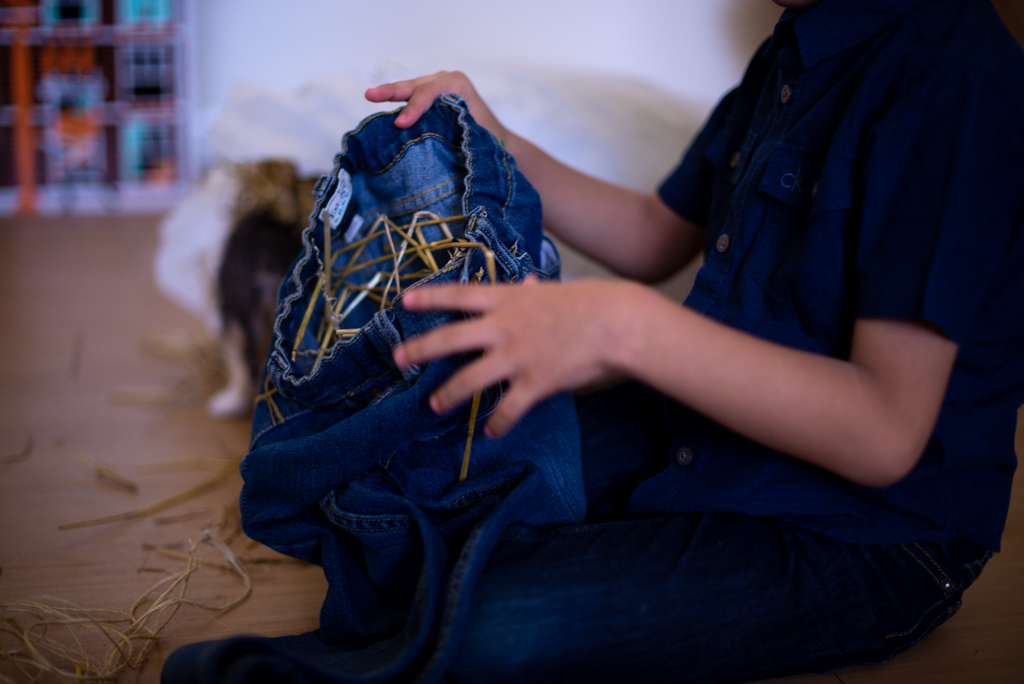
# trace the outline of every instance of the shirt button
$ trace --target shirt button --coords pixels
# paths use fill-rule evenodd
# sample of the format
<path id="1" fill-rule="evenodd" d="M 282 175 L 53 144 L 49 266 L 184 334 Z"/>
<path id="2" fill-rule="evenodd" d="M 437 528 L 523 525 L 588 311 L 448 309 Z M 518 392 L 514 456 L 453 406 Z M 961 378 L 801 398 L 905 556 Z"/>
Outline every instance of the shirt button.
<path id="1" fill-rule="evenodd" d="M 694 458 L 693 451 L 687 447 L 682 447 L 676 452 L 675 459 L 676 463 L 680 466 L 688 466 L 693 462 Z"/>
<path id="2" fill-rule="evenodd" d="M 721 234 L 717 240 L 715 248 L 718 253 L 725 253 L 729 249 L 731 242 L 731 237 L 727 234 Z"/>
<path id="3" fill-rule="evenodd" d="M 740 151 L 736 151 L 730 159 L 729 164 L 729 169 L 736 169 L 739 163 L 741 155 Z"/>
<path id="4" fill-rule="evenodd" d="M 792 88 L 788 83 L 782 86 L 780 94 L 780 100 L 782 104 L 786 104 L 790 99 L 792 95 Z"/>

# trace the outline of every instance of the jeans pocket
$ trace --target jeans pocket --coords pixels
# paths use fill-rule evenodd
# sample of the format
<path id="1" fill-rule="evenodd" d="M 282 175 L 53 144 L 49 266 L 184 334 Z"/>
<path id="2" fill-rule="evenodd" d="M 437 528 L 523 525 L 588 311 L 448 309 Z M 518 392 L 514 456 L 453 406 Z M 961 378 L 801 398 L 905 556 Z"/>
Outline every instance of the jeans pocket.
<path id="1" fill-rule="evenodd" d="M 963 591 L 972 584 L 991 555 L 989 551 L 969 542 L 953 540 L 944 542 L 913 542 L 900 544 L 901 554 L 908 564 L 907 576 L 916 575 L 921 582 L 918 619 L 909 629 L 894 631 L 885 638 L 895 654 L 918 641 L 954 615 L 962 604 Z"/>
<path id="2" fill-rule="evenodd" d="M 321 508 L 327 518 L 337 531 L 336 536 L 341 544 L 362 568 L 370 582 L 380 591 L 411 594 L 419 577 L 421 564 L 419 532 L 411 514 L 401 512 L 378 514 L 367 514 L 350 511 L 342 507 L 335 492 L 331 492 L 321 503 Z"/>

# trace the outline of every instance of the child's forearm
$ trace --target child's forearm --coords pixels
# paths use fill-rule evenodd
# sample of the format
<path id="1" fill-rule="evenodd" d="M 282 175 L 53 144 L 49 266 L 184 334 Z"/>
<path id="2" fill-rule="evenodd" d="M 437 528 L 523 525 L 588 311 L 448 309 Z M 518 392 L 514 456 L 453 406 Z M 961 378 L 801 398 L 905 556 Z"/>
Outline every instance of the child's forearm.
<path id="1" fill-rule="evenodd" d="M 896 482 L 915 466 L 934 427 L 958 346 L 922 324 L 866 318 L 856 322 L 849 362 L 779 345 L 730 328 L 634 282 L 578 281 L 562 284 L 531 283 L 521 286 L 452 286 L 413 288 L 403 295 L 403 305 L 415 310 L 444 309 L 472 312 L 479 316 L 442 327 L 408 341 L 394 353 L 398 365 L 419 364 L 456 353 L 483 350 L 483 355 L 463 368 L 435 392 L 430 402 L 436 411 L 445 412 L 467 400 L 474 392 L 501 381 L 509 382 L 508 391 L 486 421 L 489 435 L 504 435 L 534 404 L 559 391 L 575 389 L 624 375 L 637 378 L 749 438 L 863 484 L 880 487 Z"/>
<path id="2" fill-rule="evenodd" d="M 885 486 L 895 483 L 914 467 L 934 428 L 958 346 L 934 330 L 913 322 L 863 318 L 856 323 L 850 362 L 801 351 L 750 336 L 647 291 L 633 293 L 620 303 L 618 314 L 629 321 L 628 332 L 612 350 L 620 370 L 649 384 L 749 438 L 868 486 Z"/>

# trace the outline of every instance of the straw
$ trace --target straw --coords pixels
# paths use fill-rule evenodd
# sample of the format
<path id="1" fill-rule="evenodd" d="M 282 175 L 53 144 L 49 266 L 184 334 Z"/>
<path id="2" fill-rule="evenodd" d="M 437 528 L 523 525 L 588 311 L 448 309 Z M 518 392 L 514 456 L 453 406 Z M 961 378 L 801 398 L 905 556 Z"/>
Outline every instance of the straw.
<path id="1" fill-rule="evenodd" d="M 482 393 L 479 389 L 472 397 L 468 428 L 468 434 L 460 471 L 459 483 L 467 480 L 473 440 Z M 472 247 L 480 250 L 484 255 L 489 281 L 492 285 L 496 284 L 496 271 L 494 254 L 487 246 L 480 243 L 471 243 Z"/>
<path id="2" fill-rule="evenodd" d="M 450 221 L 465 220 L 464 216 L 443 218 L 430 211 L 417 211 L 408 224 L 399 225 L 384 214 L 379 214 L 366 235 L 332 251 L 330 227 L 326 215 L 320 214 L 324 224 L 324 258 L 318 280 L 312 291 L 293 343 L 291 359 L 296 361 L 301 346 L 322 289 L 326 303 L 315 337 L 317 347 L 307 351 L 316 353 L 314 367 L 321 361 L 333 339 L 343 340 L 357 334 L 362 329 L 341 327 L 347 318 L 366 298 L 378 302 L 382 311 L 403 293 L 403 281 L 418 281 L 442 270 L 432 253 L 442 250 L 450 250 L 452 260 L 468 255 L 471 250 L 477 249 L 484 255 L 485 267 L 476 278 L 482 279 L 485 271 L 491 285 L 497 283 L 495 255 L 486 244 L 463 239 L 455 239 L 448 225 Z M 467 441 L 460 471 L 460 482 L 468 478 L 468 469 L 482 392 L 475 392 L 470 411 Z M 378 268 L 367 283 L 359 285 L 348 279 L 354 274 L 385 263 L 392 262 L 391 272 Z M 266 386 L 256 401 L 267 400 L 273 425 L 284 420 L 271 399 L 273 391 Z M 386 239 L 385 253 L 376 257 L 360 260 L 368 245 L 380 238 Z M 428 242 L 422 230 L 428 225 L 439 225 L 447 239 Z M 336 279 L 334 273 L 335 262 L 345 254 L 351 255 Z M 417 258 L 426 268 L 402 273 L 414 265 Z M 395 236 L 401 238 L 400 246 Z"/>
<path id="3" fill-rule="evenodd" d="M 135 493 L 138 491 L 138 485 L 134 482 L 120 475 L 110 466 L 94 459 L 83 453 L 80 456 L 80 460 L 84 463 L 94 468 L 98 477 L 111 483 Z"/>
<path id="4" fill-rule="evenodd" d="M 192 499 L 214 489 L 224 482 L 232 473 L 240 461 L 241 457 L 231 460 L 232 467 L 224 470 L 201 484 L 183 491 L 175 495 L 149 505 L 134 510 L 119 514 L 85 521 L 61 525 L 57 529 L 66 530 L 132 520 L 146 517 Z"/>
<path id="5" fill-rule="evenodd" d="M 462 461 L 459 479 L 460 483 L 467 479 L 473 439 L 482 392 L 478 391 L 473 395 L 471 405 L 468 428 L 468 435 Z"/>
<path id="6" fill-rule="evenodd" d="M 79 682 L 115 681 L 127 670 L 140 668 L 152 653 L 163 631 L 183 605 L 222 614 L 241 604 L 252 594 L 252 580 L 242 561 L 222 542 L 206 531 L 201 541 L 192 544 L 188 554 L 177 554 L 187 564 L 183 570 L 160 579 L 152 585 L 125 611 L 84 608 L 69 601 L 48 597 L 0 605 L 0 657 L 0 662 L 9 663 L 31 681 L 38 681 L 47 675 Z M 191 577 L 204 566 L 220 567 L 238 575 L 244 587 L 239 596 L 221 605 L 207 605 L 185 597 Z M 201 543 L 219 550 L 227 562 L 200 560 L 197 555 Z M 84 642 L 97 634 L 107 646 L 102 657 L 94 656 Z M 14 681 L 1 675 L 2 681 Z"/>

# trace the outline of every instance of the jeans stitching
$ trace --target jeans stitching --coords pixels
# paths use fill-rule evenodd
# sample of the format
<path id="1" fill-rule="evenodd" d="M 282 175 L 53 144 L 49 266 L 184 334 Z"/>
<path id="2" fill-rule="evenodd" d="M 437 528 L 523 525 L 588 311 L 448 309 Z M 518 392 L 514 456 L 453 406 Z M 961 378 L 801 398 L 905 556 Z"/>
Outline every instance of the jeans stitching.
<path id="1" fill-rule="evenodd" d="M 502 207 L 502 218 L 507 221 L 507 207 L 511 202 L 513 194 L 513 180 L 511 170 L 508 163 L 508 153 L 502 148 L 501 153 L 502 157 L 502 161 L 506 171 L 506 181 L 508 185 L 508 191 L 506 200 Z"/>
<path id="2" fill-rule="evenodd" d="M 409 147 L 427 138 L 436 138 L 452 150 L 461 151 L 458 147 L 452 145 L 443 137 L 437 133 L 427 132 L 416 138 L 407 141 L 397 153 L 389 164 L 378 170 L 365 169 L 366 172 L 375 175 L 379 175 L 387 171 L 395 164 L 402 159 Z"/>
<path id="3" fill-rule="evenodd" d="M 410 529 L 412 526 L 408 524 L 381 529 L 363 528 L 346 525 L 333 520 L 332 523 L 339 528 L 354 532 L 375 533 L 380 533 Z"/>
<path id="4" fill-rule="evenodd" d="M 469 135 L 469 127 L 465 120 L 465 117 L 468 111 L 468 106 L 464 108 L 458 106 L 442 98 L 441 101 L 444 105 L 448 106 L 456 110 L 458 123 L 462 128 L 462 139 L 461 150 L 465 157 L 466 173 L 463 181 L 465 191 L 463 195 L 463 213 L 467 215 L 468 211 L 467 200 L 472 194 L 472 180 L 474 176 L 473 161 L 473 154 L 469 147 L 468 141 Z"/>
<path id="5" fill-rule="evenodd" d="M 593 525 L 586 523 L 567 527 L 560 527 L 548 530 L 533 531 L 523 534 L 505 531 L 501 534 L 501 538 L 535 539 L 536 538 L 553 536 L 558 534 L 573 533 L 582 533 L 590 531 Z M 605 526 L 618 526 L 629 525 L 635 522 L 635 520 L 623 520 L 598 523 Z"/>
<path id="6" fill-rule="evenodd" d="M 937 585 L 941 583 L 939 579 L 917 556 L 908 548 L 906 544 L 901 544 L 900 546 L 931 576 Z"/>
<path id="7" fill-rule="evenodd" d="M 945 572 L 942 567 L 935 559 L 930 552 L 918 543 L 913 543 L 935 567 L 938 572 L 942 575 L 944 581 L 952 584 L 952 583 L 949 577 Z"/>
<path id="8" fill-rule="evenodd" d="M 393 202 L 369 209 L 362 212 L 364 214 L 371 214 L 418 198 L 440 188 L 446 184 L 458 180 L 459 176 L 452 176 L 430 188 L 422 191 L 414 195 L 393 201 Z M 444 197 L 454 191 L 454 189 L 438 198 Z"/>
<path id="9" fill-rule="evenodd" d="M 417 205 L 411 207 L 401 212 L 401 214 L 395 214 L 395 216 L 401 216 L 418 210 L 423 207 L 428 206 L 444 198 L 454 194 L 458 191 L 458 187 L 455 187 L 443 194 Z M 366 215 L 377 213 L 382 209 L 386 209 L 402 203 L 410 201 L 417 196 L 413 196 L 381 207 L 374 208 L 363 213 Z M 420 195 L 425 194 L 420 192 Z"/>
<path id="10" fill-rule="evenodd" d="M 332 519 L 338 519 L 349 520 L 355 522 L 365 521 L 370 522 L 382 522 L 403 520 L 407 520 L 409 516 L 385 517 L 363 517 L 356 515 L 348 515 L 338 512 L 332 511 L 331 514 Z"/>
<path id="11" fill-rule="evenodd" d="M 444 505 L 445 509 L 457 508 L 463 504 L 467 498 L 490 491 L 510 486 L 514 486 L 517 482 L 513 480 L 510 480 L 488 487 L 469 492 L 461 496 L 451 503 Z"/>
<path id="12" fill-rule="evenodd" d="M 907 630 L 902 632 L 895 632 L 886 636 L 886 639 L 889 639 L 906 635 L 911 633 L 918 629 L 925 617 L 937 606 L 938 606 L 949 597 L 944 597 L 938 601 L 937 601 L 924 610 L 921 616 L 914 625 L 914 626 Z"/>
<path id="13" fill-rule="evenodd" d="M 475 553 L 475 548 L 482 533 L 482 527 L 476 527 L 470 534 L 463 546 L 463 550 L 455 564 L 450 572 L 448 584 L 449 589 L 443 603 L 442 612 L 437 629 L 437 645 L 414 682 L 423 681 L 434 665 L 443 655 L 450 633 L 451 625 L 454 619 L 454 613 L 460 598 L 466 573 Z M 470 549 L 468 556 L 465 549 Z"/>

